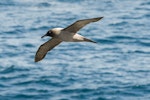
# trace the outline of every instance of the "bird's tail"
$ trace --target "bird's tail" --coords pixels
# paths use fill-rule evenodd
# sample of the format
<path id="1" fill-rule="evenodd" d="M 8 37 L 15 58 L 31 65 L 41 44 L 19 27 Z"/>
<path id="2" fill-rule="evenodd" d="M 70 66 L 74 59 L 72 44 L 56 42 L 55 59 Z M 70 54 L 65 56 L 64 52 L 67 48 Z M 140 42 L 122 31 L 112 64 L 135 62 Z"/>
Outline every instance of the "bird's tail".
<path id="1" fill-rule="evenodd" d="M 98 43 L 94 41 L 86 38 L 84 38 L 84 42 L 85 41 L 87 42 Z"/>

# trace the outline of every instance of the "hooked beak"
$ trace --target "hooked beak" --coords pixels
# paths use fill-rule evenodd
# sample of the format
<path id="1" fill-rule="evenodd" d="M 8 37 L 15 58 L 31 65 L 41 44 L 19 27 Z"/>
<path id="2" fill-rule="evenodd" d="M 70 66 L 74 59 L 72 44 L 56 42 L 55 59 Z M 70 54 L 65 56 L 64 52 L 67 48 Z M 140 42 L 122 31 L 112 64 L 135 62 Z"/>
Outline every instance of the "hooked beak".
<path id="1" fill-rule="evenodd" d="M 42 38 L 43 38 L 48 35 L 46 34 L 41 37 Z"/>
<path id="2" fill-rule="evenodd" d="M 46 34 L 41 37 L 41 38 L 45 38 L 43 37 L 48 36 L 48 31 Z"/>

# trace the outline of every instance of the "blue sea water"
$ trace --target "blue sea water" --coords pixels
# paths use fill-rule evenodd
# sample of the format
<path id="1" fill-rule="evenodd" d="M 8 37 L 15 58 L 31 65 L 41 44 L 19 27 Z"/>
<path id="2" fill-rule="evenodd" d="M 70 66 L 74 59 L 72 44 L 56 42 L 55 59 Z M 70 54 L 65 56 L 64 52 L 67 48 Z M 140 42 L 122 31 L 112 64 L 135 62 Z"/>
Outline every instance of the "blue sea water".
<path id="1" fill-rule="evenodd" d="M 150 0 L 0 0 L 0 74 L 0 100 L 150 100 Z M 49 38 L 41 39 L 40 37 L 46 33 L 50 29 L 56 27 L 65 27 L 80 19 L 84 19 L 96 17 L 100 17 L 105 16 L 102 20 L 88 25 L 78 32 L 79 33 L 99 43 L 98 44 L 88 43 L 63 43 L 49 52 L 45 58 L 41 62 L 37 63 L 34 62 L 34 56 L 38 48 L 43 43 L 50 39 Z"/>

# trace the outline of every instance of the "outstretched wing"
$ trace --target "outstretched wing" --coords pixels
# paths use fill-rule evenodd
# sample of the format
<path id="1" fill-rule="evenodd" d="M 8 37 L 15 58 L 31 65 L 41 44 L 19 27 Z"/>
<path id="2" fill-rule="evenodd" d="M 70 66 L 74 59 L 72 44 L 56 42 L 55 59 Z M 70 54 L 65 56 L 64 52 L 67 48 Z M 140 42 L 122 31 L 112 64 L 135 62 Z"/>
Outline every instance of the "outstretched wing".
<path id="1" fill-rule="evenodd" d="M 92 22 L 94 22 L 98 21 L 104 17 L 99 17 L 97 18 L 93 18 L 89 19 L 79 20 L 75 22 L 69 26 L 63 29 L 64 31 L 68 31 L 72 33 L 76 33 L 78 31 L 86 25 Z"/>
<path id="2" fill-rule="evenodd" d="M 36 53 L 35 58 L 35 62 L 37 62 L 43 59 L 46 55 L 48 51 L 49 51 L 62 42 L 63 41 L 53 38 L 51 39 L 40 46 L 37 52 Z"/>

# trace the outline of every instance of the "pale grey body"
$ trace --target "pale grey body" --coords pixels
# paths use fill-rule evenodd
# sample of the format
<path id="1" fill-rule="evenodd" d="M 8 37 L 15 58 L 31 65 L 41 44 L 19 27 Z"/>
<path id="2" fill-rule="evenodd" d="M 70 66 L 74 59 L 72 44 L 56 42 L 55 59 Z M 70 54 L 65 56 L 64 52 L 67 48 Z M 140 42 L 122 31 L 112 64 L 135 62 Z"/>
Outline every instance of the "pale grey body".
<path id="1" fill-rule="evenodd" d="M 72 24 L 66 28 L 54 28 L 50 30 L 43 36 L 42 37 L 42 38 L 46 36 L 48 36 L 53 37 L 50 40 L 45 43 L 41 45 L 36 53 L 35 58 L 35 62 L 37 62 L 43 59 L 47 53 L 49 51 L 59 44 L 64 41 L 65 42 L 90 42 L 97 43 L 93 41 L 89 39 L 88 39 L 81 35 L 77 33 L 80 29 L 91 22 L 95 22 L 103 18 L 104 17 L 97 17 L 99 18 L 95 18 L 89 19 L 79 20 Z"/>
<path id="2" fill-rule="evenodd" d="M 51 32 L 55 33 L 55 36 L 52 37 L 55 38 L 62 40 L 60 41 L 71 42 L 85 42 L 84 38 L 85 40 L 85 37 L 77 33 L 71 33 L 67 31 L 63 31 L 63 28 L 53 28 L 55 29 L 51 29 Z M 93 40 L 93 42 L 94 42 L 94 41 Z"/>

